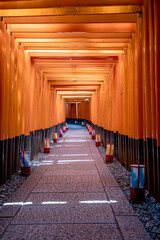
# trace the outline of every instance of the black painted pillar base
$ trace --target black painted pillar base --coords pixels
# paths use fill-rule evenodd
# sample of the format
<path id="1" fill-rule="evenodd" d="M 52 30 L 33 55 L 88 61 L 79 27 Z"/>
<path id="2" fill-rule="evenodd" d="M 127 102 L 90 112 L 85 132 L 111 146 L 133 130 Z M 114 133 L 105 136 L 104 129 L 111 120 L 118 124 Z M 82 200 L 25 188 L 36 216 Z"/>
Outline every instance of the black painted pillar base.
<path id="1" fill-rule="evenodd" d="M 4 182 L 6 182 L 8 178 L 7 177 L 7 170 L 8 166 L 7 163 L 8 165 L 7 159 L 8 161 L 8 139 L 6 140 L 4 140 L 4 161 L 5 159 L 4 164 Z"/>
<path id="2" fill-rule="evenodd" d="M 15 146 L 15 136 L 12 140 L 12 157 L 13 155 L 12 164 L 12 173 L 15 173 L 14 168 L 14 162 L 18 160 L 16 159 L 15 158 L 15 149 L 16 151 Z"/>
<path id="3" fill-rule="evenodd" d="M 103 128 L 101 126 L 101 141 L 104 148 L 106 148 L 105 143 L 105 132 Z"/>
<path id="4" fill-rule="evenodd" d="M 157 198 L 156 198 L 160 204 L 160 146 L 158 146 L 157 149 Z"/>
<path id="5" fill-rule="evenodd" d="M 98 126 L 96 125 L 94 125 L 96 135 L 97 133 L 98 135 Z"/>
<path id="6" fill-rule="evenodd" d="M 2 140 L 0 142 L 0 185 L 4 184 L 5 182 L 5 158 L 4 154 L 5 150 L 5 142 L 6 141 Z"/>
<path id="7" fill-rule="evenodd" d="M 32 130 L 31 135 L 31 158 L 32 160 L 35 154 L 35 134 Z"/>
<path id="8" fill-rule="evenodd" d="M 18 172 L 16 171 L 20 170 L 20 136 L 16 136 L 15 139 L 15 156 L 13 166 L 14 164 L 14 172 Z"/>
<path id="9" fill-rule="evenodd" d="M 124 154 L 123 155 L 125 168 L 128 170 L 130 169 L 129 163 L 128 160 L 128 136 L 124 136 Z"/>
<path id="10" fill-rule="evenodd" d="M 24 149 L 29 150 L 27 151 L 31 152 L 31 136 L 29 135 L 26 136 L 25 134 L 24 139 Z"/>
<path id="11" fill-rule="evenodd" d="M 7 179 L 10 179 L 12 175 L 12 171 L 13 157 L 13 139 L 8 139 L 8 149 L 7 164 Z"/>
<path id="12" fill-rule="evenodd" d="M 112 131 L 110 131 L 110 143 L 113 144 L 114 144 L 114 132 Z"/>
<path id="13" fill-rule="evenodd" d="M 106 150 L 107 142 L 107 131 L 108 130 L 104 129 L 104 147 Z"/>
<path id="14" fill-rule="evenodd" d="M 110 143 L 110 131 L 108 130 L 106 130 L 106 145 Z"/>
<path id="15" fill-rule="evenodd" d="M 146 141 L 147 145 L 146 146 L 147 153 L 146 157 L 147 155 L 147 167 L 148 183 L 148 191 L 151 193 L 149 194 L 153 194 L 153 188 L 154 190 L 153 185 L 153 166 L 152 151 L 153 151 L 152 148 L 152 140 L 151 138 L 147 138 L 147 143 Z"/>
<path id="16" fill-rule="evenodd" d="M 139 164 L 144 164 L 144 158 L 143 145 L 143 139 L 139 139 L 137 140 L 138 150 L 138 161 L 141 163 Z"/>
<path id="17" fill-rule="evenodd" d="M 158 164 L 157 159 L 157 152 L 158 154 L 157 149 L 158 151 L 157 145 L 157 141 L 156 139 L 152 139 L 152 151 L 153 167 L 153 193 L 156 198 L 158 198 L 158 190 L 157 192 L 158 186 L 158 174 L 157 169 L 158 167 L 157 162 Z M 160 172 L 160 169 L 159 170 Z"/>

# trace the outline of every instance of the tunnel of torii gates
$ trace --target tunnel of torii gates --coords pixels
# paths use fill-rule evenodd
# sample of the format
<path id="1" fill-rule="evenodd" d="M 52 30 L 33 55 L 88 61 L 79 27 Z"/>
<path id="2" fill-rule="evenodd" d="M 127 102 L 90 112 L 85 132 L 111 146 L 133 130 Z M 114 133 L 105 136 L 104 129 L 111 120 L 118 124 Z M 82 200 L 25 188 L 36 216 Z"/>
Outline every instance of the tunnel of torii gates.
<path id="1" fill-rule="evenodd" d="M 22 1 L 9 0 L 0 2 L 0 185 L 4 184 L 14 173 L 20 170 L 20 150 L 28 149 L 32 157 L 43 148 L 44 137 L 52 137 L 53 131 L 59 129 L 66 120 L 71 121 L 75 118 L 90 122 L 101 135 L 102 142 L 105 148 L 106 143 L 114 142 L 115 148 L 114 156 L 129 170 L 132 163 L 139 162 L 146 165 L 146 189 L 160 202 L 160 29 L 160 0 L 64 0 L 58 1 L 38 0 L 34 1 L 28 0 Z M 89 98 L 89 102 L 85 102 L 85 98 Z"/>

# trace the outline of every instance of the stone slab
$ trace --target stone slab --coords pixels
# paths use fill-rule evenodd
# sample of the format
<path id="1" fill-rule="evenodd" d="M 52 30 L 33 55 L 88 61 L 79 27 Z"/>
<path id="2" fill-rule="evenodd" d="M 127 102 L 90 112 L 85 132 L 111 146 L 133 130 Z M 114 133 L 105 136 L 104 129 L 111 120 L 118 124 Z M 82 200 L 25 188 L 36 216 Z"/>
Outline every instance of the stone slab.
<path id="1" fill-rule="evenodd" d="M 124 240 L 151 240 L 151 239 L 143 226 L 139 220 L 138 217 L 134 216 L 116 216 L 117 221 L 124 238 Z"/>
<path id="2" fill-rule="evenodd" d="M 105 187 L 106 192 L 109 198 L 109 200 L 116 200 L 117 202 L 116 204 L 112 203 L 111 204 L 113 208 L 113 210 L 116 216 L 117 215 L 121 215 L 125 216 L 130 215 L 136 215 L 136 214 L 133 210 L 130 204 L 119 187 Z"/>
<path id="3" fill-rule="evenodd" d="M 38 184 L 45 184 L 43 183 L 48 184 L 81 184 L 83 185 L 88 184 L 86 185 L 90 184 L 94 184 L 96 185 L 100 184 L 101 185 L 100 179 L 98 175 L 96 176 L 84 176 L 83 178 L 78 176 L 68 176 L 62 175 L 64 176 L 55 176 L 47 177 L 43 176 L 39 181 Z"/>
<path id="4" fill-rule="evenodd" d="M 102 181 L 103 185 L 103 186 L 107 187 L 105 186 L 109 187 L 116 186 L 118 187 L 119 186 L 117 182 L 115 180 L 112 175 L 100 173 L 100 177 Z"/>
<path id="5" fill-rule="evenodd" d="M 37 184 L 33 190 L 33 192 L 104 192 L 104 189 L 102 185 L 98 176 L 97 177 L 93 176 L 83 176 L 83 178 L 78 176 L 63 176 L 59 177 L 54 176 L 50 178 L 44 178 Z M 46 181 L 47 183 L 44 182 Z"/>
<path id="6" fill-rule="evenodd" d="M 83 148 L 83 150 L 80 146 L 79 148 L 77 147 L 71 147 L 69 148 L 61 149 L 59 150 L 59 154 L 79 154 L 84 153 L 88 154 L 89 150 L 88 152 L 88 148 Z"/>
<path id="7" fill-rule="evenodd" d="M 34 205 L 38 204 L 38 205 L 42 203 L 44 201 L 65 201 L 70 204 L 79 204 L 79 201 L 85 201 L 102 200 L 108 200 L 107 195 L 104 193 L 68 193 L 38 193 L 32 192 L 28 197 L 26 200 L 28 202 L 33 202 Z"/>
<path id="8" fill-rule="evenodd" d="M 49 165 L 49 167 L 47 171 L 45 172 L 49 171 L 53 171 L 58 172 L 64 170 L 64 171 L 66 170 L 79 171 L 83 171 L 85 172 L 90 170 L 93 171 L 97 171 L 96 167 L 95 166 L 94 162 L 70 162 L 62 161 L 58 161 L 56 165 L 55 164 L 53 165 Z"/>
<path id="9" fill-rule="evenodd" d="M 83 156 L 84 155 L 78 155 L 77 153 L 74 155 L 70 154 L 66 155 L 68 154 L 62 154 L 56 155 L 58 156 L 54 159 L 57 161 L 58 160 L 82 160 L 80 161 L 86 160 L 90 160 L 94 161 L 94 160 L 91 154 L 87 154 Z"/>
<path id="10" fill-rule="evenodd" d="M 3 217 L 14 217 L 20 208 L 20 206 L 3 206 L 0 210 L 0 215 L 1 219 Z"/>
<path id="11" fill-rule="evenodd" d="M 0 240 L 2 235 L 3 234 L 7 227 L 10 223 L 12 219 L 13 218 L 0 218 Z"/>
<path id="12" fill-rule="evenodd" d="M 106 239 L 115 240 L 120 240 L 122 239 L 118 229 L 116 225 L 114 224 L 61 224 L 52 224 L 48 225 L 12 225 L 10 226 L 5 234 L 2 238 L 2 240 L 15 240 L 19 239 L 28 240 L 49 240 L 53 239 L 66 240 L 85 240 L 83 239 L 90 240 L 108 240 Z"/>
<path id="13" fill-rule="evenodd" d="M 65 169 L 59 169 L 58 172 L 56 168 L 54 171 L 50 169 L 44 173 L 44 176 L 65 176 L 63 175 L 68 176 L 80 176 L 82 177 L 87 175 L 88 177 L 88 175 L 91 176 L 98 176 L 98 173 L 96 169 L 87 170 L 83 171 L 83 169 L 81 170 Z"/>
<path id="14" fill-rule="evenodd" d="M 113 213 L 109 204 L 89 204 L 84 204 L 47 204 L 32 206 L 24 206 L 19 210 L 17 214 L 14 218 L 12 222 L 12 224 L 41 224 L 46 223 L 44 224 L 59 223 L 73 223 L 71 224 L 82 223 L 84 224 L 89 223 L 115 223 L 115 218 Z"/>

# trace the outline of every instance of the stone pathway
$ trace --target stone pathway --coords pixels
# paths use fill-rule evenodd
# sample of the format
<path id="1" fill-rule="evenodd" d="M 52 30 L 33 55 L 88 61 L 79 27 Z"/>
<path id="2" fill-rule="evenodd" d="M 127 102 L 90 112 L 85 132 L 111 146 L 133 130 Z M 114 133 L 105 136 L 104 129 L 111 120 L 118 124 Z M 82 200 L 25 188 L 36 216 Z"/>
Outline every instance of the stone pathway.
<path id="1" fill-rule="evenodd" d="M 50 154 L 45 154 L 40 166 L 33 172 L 9 200 L 0 210 L 0 239 L 6 240 L 23 239 L 29 240 L 52 239 L 83 239 L 92 240 L 114 239 L 119 240 L 123 239 L 138 240 L 149 240 L 150 238 L 148 234 L 138 219 L 124 195 L 107 167 L 104 163 L 102 157 L 88 133 L 84 128 L 80 127 L 79 128 L 69 129 L 62 139 L 56 144 L 52 144 Z"/>

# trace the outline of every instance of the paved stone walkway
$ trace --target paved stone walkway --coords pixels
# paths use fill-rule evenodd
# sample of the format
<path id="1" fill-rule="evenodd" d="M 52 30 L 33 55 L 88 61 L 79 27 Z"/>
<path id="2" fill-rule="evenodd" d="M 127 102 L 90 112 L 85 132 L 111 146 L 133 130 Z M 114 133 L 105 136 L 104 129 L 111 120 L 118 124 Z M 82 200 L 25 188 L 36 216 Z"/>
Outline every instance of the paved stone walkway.
<path id="1" fill-rule="evenodd" d="M 8 203 L 1 208 L 0 213 L 0 239 L 7 240 L 17 240 L 21 239 L 26 240 L 39 240 L 43 239 L 48 240 L 57 239 L 92 240 L 110 240 L 114 239 L 119 240 L 123 239 L 128 240 L 148 240 L 150 239 L 146 231 L 138 219 L 109 170 L 104 163 L 98 150 L 95 146 L 95 142 L 91 138 L 86 129 L 79 127 L 80 128 L 69 129 L 62 139 L 57 144 L 51 145 L 51 154 L 44 154 L 44 159 L 39 167 L 35 169 L 32 174 L 10 199 Z"/>

